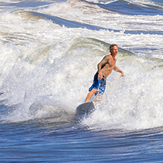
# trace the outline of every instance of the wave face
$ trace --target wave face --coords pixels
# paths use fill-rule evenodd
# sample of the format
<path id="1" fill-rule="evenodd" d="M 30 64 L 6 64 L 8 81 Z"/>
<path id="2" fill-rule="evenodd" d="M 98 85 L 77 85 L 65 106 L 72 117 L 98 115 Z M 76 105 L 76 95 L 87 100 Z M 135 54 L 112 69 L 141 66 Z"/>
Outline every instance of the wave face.
<path id="1" fill-rule="evenodd" d="M 45 108 L 54 106 L 54 111 L 53 115 L 55 115 L 56 108 L 65 108 L 66 112 L 73 114 L 77 105 L 83 102 L 87 93 L 89 85 L 91 85 L 93 76 L 96 71 L 96 66 L 103 56 L 109 53 L 109 44 L 114 43 L 118 44 L 120 48 L 117 65 L 126 73 L 124 79 L 119 79 L 119 74 L 114 73 L 108 78 L 107 85 L 107 92 L 104 97 L 104 101 L 98 106 L 97 111 L 90 118 L 84 120 L 83 123 L 92 127 L 92 125 L 107 129 L 114 128 L 146 128 L 162 126 L 161 114 L 162 84 L 162 76 L 160 73 L 162 70 L 162 41 L 163 37 L 161 31 L 162 15 L 153 16 L 152 14 L 147 16 L 126 15 L 113 12 L 107 9 L 108 5 L 114 5 L 121 6 L 120 3 L 131 5 L 132 1 L 112 1 L 98 2 L 98 4 L 106 5 L 106 9 L 100 7 L 100 5 L 77 1 L 59 2 L 53 3 L 49 1 L 28 3 L 29 2 L 22 1 L 15 3 L 1 5 L 1 11 L 5 10 L 1 15 L 1 74 L 1 98 L 2 104 L 14 109 L 0 118 L 5 121 L 23 121 L 41 116 L 49 116 L 53 113 L 46 111 L 49 109 L 42 109 L 33 117 L 30 113 L 29 108 L 37 103 Z M 156 5 L 161 3 L 145 1 L 139 4 L 139 7 L 151 4 Z M 100 122 L 106 124 L 101 126 L 99 122 L 101 118 L 99 116 L 101 112 L 101 116 L 106 115 L 105 122 Z M 63 13 L 63 9 L 67 9 L 67 14 Z M 133 3 L 138 5 L 138 1 Z M 150 118 L 151 123 L 147 123 Z M 26 2 L 25 8 L 23 6 Z M 152 33 L 157 32 L 157 34 Z"/>
<path id="2" fill-rule="evenodd" d="M 2 146 L 6 146 L 6 150 L 0 149 L 0 153 L 3 153 L 0 161 L 12 161 L 5 158 L 8 153 L 14 161 L 22 161 L 29 162 L 38 161 L 43 162 L 55 160 L 59 162 L 84 161 L 89 160 L 93 162 L 103 161 L 118 162 L 122 160 L 125 162 L 131 162 L 135 161 L 140 162 L 153 160 L 156 162 L 162 160 L 161 155 L 155 154 L 162 148 L 163 102 L 163 48 L 162 44 L 163 40 L 163 4 L 161 0 L 92 0 L 88 1 L 72 0 L 65 1 L 55 0 L 35 0 L 31 1 L 19 0 L 0 0 L 0 95 L 0 126 Z M 107 79 L 106 91 L 103 98 L 102 102 L 97 105 L 95 111 L 89 116 L 84 118 L 79 121 L 75 121 L 75 111 L 77 106 L 85 100 L 88 90 L 92 83 L 93 77 L 97 70 L 97 65 L 105 55 L 109 54 L 109 46 L 114 43 L 119 46 L 119 53 L 117 57 L 117 66 L 124 71 L 125 76 L 120 79 L 120 74 L 114 71 Z M 31 157 L 29 155 L 30 151 L 34 151 Z M 16 149 L 15 156 L 11 154 Z M 81 149 L 86 149 L 84 153 Z M 130 157 L 125 158 L 126 154 Z"/>

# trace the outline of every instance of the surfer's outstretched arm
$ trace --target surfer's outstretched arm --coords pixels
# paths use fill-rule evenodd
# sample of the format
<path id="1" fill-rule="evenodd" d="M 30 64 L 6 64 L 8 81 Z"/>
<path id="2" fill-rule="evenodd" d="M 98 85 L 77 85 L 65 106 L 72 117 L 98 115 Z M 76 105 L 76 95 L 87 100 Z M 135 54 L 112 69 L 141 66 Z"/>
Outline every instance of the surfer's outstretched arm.
<path id="1" fill-rule="evenodd" d="M 121 73 L 121 77 L 124 76 L 123 70 L 122 72 L 116 65 L 114 68 L 115 72 L 116 71 L 120 73 Z"/>

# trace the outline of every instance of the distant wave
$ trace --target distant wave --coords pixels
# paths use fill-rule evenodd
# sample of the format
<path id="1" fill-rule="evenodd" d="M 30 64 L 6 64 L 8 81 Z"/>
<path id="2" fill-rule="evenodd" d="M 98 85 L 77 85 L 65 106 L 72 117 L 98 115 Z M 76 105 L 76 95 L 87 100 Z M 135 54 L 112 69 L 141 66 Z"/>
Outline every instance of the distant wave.
<path id="1" fill-rule="evenodd" d="M 111 11 L 117 12 L 122 14 L 135 15 L 163 15 L 163 5 L 160 3 L 158 3 L 150 1 L 141 1 L 123 0 L 116 0 L 112 1 L 97 1 L 99 2 L 94 1 L 90 2 L 91 1 L 86 1 L 92 4 L 97 4 L 99 7 L 107 9 Z"/>
<path id="2" fill-rule="evenodd" d="M 36 12 L 32 12 L 33 15 L 41 16 L 41 17 L 52 20 L 53 22 L 61 26 L 64 26 L 68 28 L 85 28 L 93 30 L 107 29 L 108 28 L 103 28 L 99 26 L 95 26 L 87 24 L 79 23 L 80 22 L 71 21 L 64 19 L 54 16 L 49 15 Z"/>
<path id="3" fill-rule="evenodd" d="M 104 28 L 99 26 L 97 26 L 86 24 L 81 23 L 64 19 L 59 17 L 53 16 L 46 14 L 44 14 L 36 12 L 32 12 L 33 15 L 41 16 L 41 17 L 51 20 L 55 23 L 61 26 L 64 26 L 68 28 L 85 28 L 93 30 L 101 30 L 101 29 L 114 31 L 115 32 L 120 32 L 120 30 L 116 30 L 108 28 Z M 127 34 L 142 34 L 140 33 L 145 34 L 159 34 L 163 35 L 163 31 L 141 31 L 143 30 L 137 31 L 125 30 L 124 33 Z"/>

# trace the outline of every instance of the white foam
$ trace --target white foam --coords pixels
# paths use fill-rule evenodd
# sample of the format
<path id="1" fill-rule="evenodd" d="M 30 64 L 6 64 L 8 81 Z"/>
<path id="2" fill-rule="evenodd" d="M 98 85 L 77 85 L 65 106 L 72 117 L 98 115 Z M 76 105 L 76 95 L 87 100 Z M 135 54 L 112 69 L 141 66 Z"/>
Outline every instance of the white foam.
<path id="1" fill-rule="evenodd" d="M 94 25 L 99 25 L 99 23 L 101 27 L 117 30 L 129 30 L 138 31 L 142 30 L 149 31 L 162 31 L 162 28 L 163 16 L 158 16 L 160 15 L 155 16 L 141 15 L 128 15 L 114 14 L 116 13 L 101 8 L 95 5 L 93 5 L 83 2 L 73 1 L 69 1 L 66 3 L 62 4 L 58 4 L 52 5 L 48 8 L 37 10 L 40 12 L 46 13 L 51 15 L 58 16 L 65 19 L 75 21 L 77 20 L 79 22 Z M 66 15 L 65 12 L 64 12 L 66 9 Z"/>
<path id="2" fill-rule="evenodd" d="M 18 1 L 14 0 L 15 1 L 11 0 L 0 0 L 0 2 L 11 3 L 17 3 L 23 1 L 21 0 L 16 0 Z"/>
<path id="3" fill-rule="evenodd" d="M 106 94 L 105 94 L 103 102 L 97 106 L 96 110 L 90 117 L 83 120 L 82 124 L 88 126 L 92 129 L 100 130 L 117 129 L 124 129 L 128 130 L 137 129 L 143 129 L 150 128 L 163 125 L 162 114 L 163 114 L 162 107 L 162 101 L 163 97 L 162 88 L 163 90 L 162 79 L 163 75 L 159 71 L 163 68 L 157 68 L 150 70 L 144 70 L 144 64 L 141 65 L 137 63 L 136 65 L 130 64 L 132 65 L 123 65 L 123 69 L 125 72 L 125 77 L 120 79 L 116 78 L 113 74 L 109 79 L 108 77 Z"/>
<path id="4" fill-rule="evenodd" d="M 61 27 L 55 24 L 51 21 L 32 16 L 27 12 L 23 11 L 19 12 L 5 12 L 0 15 L 0 30 L 1 60 L 0 73 L 1 77 L 0 82 L 1 90 L 5 93 L 0 96 L 0 100 L 6 100 L 3 104 L 14 107 L 9 113 L 1 116 L 1 120 L 16 122 L 28 120 L 32 118 L 41 118 L 56 112 L 57 108 L 70 113 L 75 113 L 76 106 L 83 102 L 88 92 L 88 88 L 92 84 L 93 76 L 97 69 L 97 63 L 101 60 L 104 55 L 108 54 L 107 44 L 87 38 L 88 37 L 97 39 L 109 43 L 117 43 L 121 48 L 128 49 L 133 52 L 135 56 L 128 54 L 125 58 L 120 51 L 118 58 L 117 66 L 123 70 L 125 74 L 125 78 L 119 78 L 120 74 L 114 72 L 107 80 L 107 89 L 103 101 L 98 107 L 91 117 L 83 120 L 82 124 L 88 126 L 93 129 L 112 129 L 116 128 L 135 129 L 154 127 L 163 125 L 161 117 L 163 113 L 161 109 L 163 105 L 162 100 L 163 96 L 162 91 L 162 69 L 161 65 L 162 61 L 162 43 L 163 35 L 137 34 L 125 34 L 124 30 L 128 29 L 136 30 L 140 28 L 147 31 L 150 28 L 156 31 L 161 29 L 161 24 L 162 16 L 150 16 L 146 17 L 142 16 L 129 16 L 127 21 L 126 16 L 105 12 L 98 7 L 94 7 L 95 12 L 82 3 L 80 7 L 78 4 L 63 3 L 63 4 L 51 5 L 48 9 L 38 10 L 44 13 L 50 13 L 56 16 L 63 16 L 62 8 L 68 9 L 66 18 L 77 19 L 81 22 L 87 22 L 91 24 L 101 24 L 103 26 L 115 29 L 122 29 L 118 32 L 106 30 L 95 31 L 79 28 L 71 28 Z M 42 102 L 42 98 L 45 101 L 44 108 L 35 117 L 29 115 L 29 108 L 36 102 Z M 57 101 L 57 105 L 53 104 L 52 100 Z M 125 23 L 132 21 L 133 25 Z M 155 58 L 160 58 L 160 60 L 151 60 Z M 49 111 L 54 107 L 53 112 Z M 118 21 L 119 26 L 115 26 Z M 156 22 L 152 23 L 155 18 Z M 142 22 L 139 26 L 138 22 Z M 96 19 L 91 19 L 98 16 Z M 146 23 L 143 23 L 146 18 Z"/>

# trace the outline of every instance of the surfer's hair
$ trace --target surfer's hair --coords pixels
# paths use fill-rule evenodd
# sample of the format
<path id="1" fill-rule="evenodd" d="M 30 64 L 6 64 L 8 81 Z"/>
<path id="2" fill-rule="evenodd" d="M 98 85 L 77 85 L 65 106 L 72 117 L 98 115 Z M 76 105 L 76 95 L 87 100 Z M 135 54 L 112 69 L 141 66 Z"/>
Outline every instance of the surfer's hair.
<path id="1" fill-rule="evenodd" d="M 110 45 L 110 52 L 112 50 L 114 46 L 115 46 L 119 47 L 115 44 L 111 44 L 113 45 Z"/>

